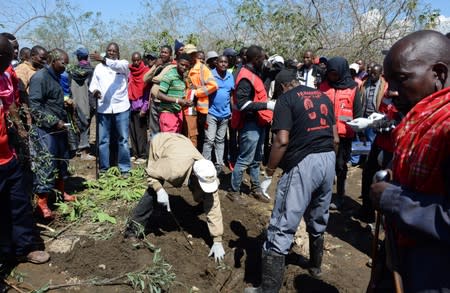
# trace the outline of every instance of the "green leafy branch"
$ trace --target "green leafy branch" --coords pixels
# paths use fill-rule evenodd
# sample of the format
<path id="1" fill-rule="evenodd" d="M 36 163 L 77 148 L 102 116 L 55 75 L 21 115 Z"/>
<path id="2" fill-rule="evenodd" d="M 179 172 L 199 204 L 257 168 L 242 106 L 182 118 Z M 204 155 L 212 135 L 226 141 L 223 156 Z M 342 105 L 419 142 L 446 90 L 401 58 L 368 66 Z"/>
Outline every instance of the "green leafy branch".
<path id="1" fill-rule="evenodd" d="M 123 200 L 126 202 L 133 202 L 141 198 L 147 187 L 144 177 L 145 171 L 141 168 L 130 170 L 130 177 L 124 178 L 121 176 L 120 171 L 117 167 L 112 167 L 105 173 L 100 175 L 99 180 L 89 180 L 84 183 L 87 188 L 87 190 L 78 196 L 78 200 L 73 202 L 62 202 L 56 203 L 59 213 L 65 217 L 68 221 L 77 221 L 87 214 L 93 222 L 108 222 L 116 225 L 116 218 L 110 215 L 105 211 L 104 206 L 110 204 L 110 200 Z"/>
<path id="2" fill-rule="evenodd" d="M 121 199 L 127 202 L 133 202 L 141 198 L 147 187 L 145 180 L 145 170 L 141 168 L 133 169 L 130 172 L 130 177 L 124 179 L 120 174 L 118 167 L 112 167 L 105 173 L 100 175 L 100 177 L 97 181 L 91 180 L 84 183 L 89 188 L 88 195 L 94 195 L 103 200 L 114 200 Z"/>

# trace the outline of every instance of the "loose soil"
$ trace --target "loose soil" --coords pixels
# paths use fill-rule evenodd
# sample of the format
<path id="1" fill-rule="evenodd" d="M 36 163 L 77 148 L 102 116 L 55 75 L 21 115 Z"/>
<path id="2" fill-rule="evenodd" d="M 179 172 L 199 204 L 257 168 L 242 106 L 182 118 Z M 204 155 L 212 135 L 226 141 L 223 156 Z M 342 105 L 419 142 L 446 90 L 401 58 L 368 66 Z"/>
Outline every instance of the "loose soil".
<path id="1" fill-rule="evenodd" d="M 207 257 L 211 243 L 202 206 L 195 203 L 187 188 L 174 188 L 167 186 L 168 193 L 172 195 L 170 199 L 172 211 L 181 226 L 179 228 L 171 215 L 162 210 L 156 210 L 146 239 L 155 246 L 161 249 L 161 255 L 172 266 L 172 270 L 176 275 L 176 284 L 167 292 L 243 292 L 246 287 L 257 286 L 260 281 L 260 252 L 264 237 L 264 232 L 270 217 L 272 204 L 263 204 L 248 196 L 245 206 L 230 201 L 225 196 L 230 176 L 228 170 L 221 179 L 220 193 L 224 227 L 225 231 L 223 242 L 226 253 L 225 266 L 217 267 L 212 258 Z M 325 248 L 323 264 L 323 276 L 321 280 L 311 278 L 307 272 L 308 246 L 305 232 L 300 231 L 286 261 L 287 265 L 281 292 L 365 292 L 371 271 L 366 265 L 369 258 L 371 235 L 370 228 L 351 217 L 360 205 L 360 187 L 361 169 L 352 166 L 349 171 L 347 185 L 347 194 L 344 211 L 331 212 L 325 240 Z M 153 253 L 144 248 L 138 249 L 122 237 L 126 217 L 134 204 L 123 205 L 112 202 L 111 207 L 119 221 L 114 226 L 95 223 L 75 224 L 61 234 L 57 238 L 72 237 L 77 238 L 70 253 L 51 253 L 51 262 L 43 265 L 21 264 L 15 269 L 24 275 L 24 281 L 20 285 L 27 290 L 36 289 L 48 284 L 62 284 L 82 280 L 112 278 L 128 273 L 141 270 L 152 263 Z M 76 158 L 71 161 L 73 175 L 66 186 L 75 193 L 83 189 L 82 181 L 95 178 L 95 162 L 81 161 Z M 55 290 L 51 292 L 135 292 L 131 287 L 122 285 L 111 286 L 73 287 Z M 70 223 L 58 220 L 48 224 L 57 230 L 61 230 Z M 54 241 L 42 235 L 47 247 Z M 269 190 L 274 194 L 275 183 Z M 192 242 L 192 249 L 186 241 Z M 17 292 L 12 289 L 8 292 Z"/>

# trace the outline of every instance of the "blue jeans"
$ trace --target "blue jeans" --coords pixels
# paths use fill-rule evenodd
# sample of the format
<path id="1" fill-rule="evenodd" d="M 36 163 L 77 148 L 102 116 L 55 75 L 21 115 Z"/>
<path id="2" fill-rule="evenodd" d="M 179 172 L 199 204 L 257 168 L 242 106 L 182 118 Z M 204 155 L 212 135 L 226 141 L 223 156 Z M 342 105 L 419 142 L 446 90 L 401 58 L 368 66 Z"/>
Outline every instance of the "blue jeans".
<path id="1" fill-rule="evenodd" d="M 113 125 L 116 132 L 115 135 L 118 145 L 118 156 L 117 161 L 120 172 L 125 173 L 130 171 L 131 167 L 129 145 L 128 146 L 129 124 L 129 119 L 130 111 L 128 110 L 124 112 L 113 114 L 106 114 L 98 113 L 99 133 L 99 166 L 101 171 L 106 171 L 110 166 L 109 157 L 110 159 L 110 145 L 111 129 Z"/>
<path id="2" fill-rule="evenodd" d="M 351 155 L 351 157 L 350 161 L 353 166 L 355 166 L 359 164 L 360 160 L 360 156 L 359 154 L 357 155 Z M 360 140 L 358 135 L 357 133 L 353 139 L 352 143 L 355 142 L 360 142 Z"/>
<path id="3" fill-rule="evenodd" d="M 263 127 L 258 126 L 256 122 L 250 121 L 246 121 L 243 128 L 239 130 L 239 153 L 231 178 L 231 186 L 233 191 L 240 191 L 240 186 L 242 182 L 244 172 L 246 168 L 249 168 L 249 174 L 251 179 L 252 187 L 260 187 L 259 175 L 260 171 L 259 166 L 263 157 L 263 147 L 265 132 Z"/>
<path id="4" fill-rule="evenodd" d="M 302 217 L 304 217 L 308 233 L 315 237 L 322 235 L 326 229 L 329 217 L 329 207 L 331 200 L 334 176 L 335 154 L 332 150 L 332 152 L 314 153 L 307 156 L 288 172 L 283 174 L 278 183 L 276 193 L 275 201 L 267 233 L 267 239 L 264 245 L 264 250 L 272 250 L 279 254 L 285 255 L 289 252 L 293 239 L 295 233 Z"/>
<path id="5" fill-rule="evenodd" d="M 210 114 L 208 114 L 206 119 L 207 123 L 207 127 L 205 130 L 205 140 L 202 154 L 207 160 L 211 160 L 213 147 L 214 147 L 216 160 L 216 166 L 223 166 L 224 164 L 223 159 L 224 155 L 225 141 L 225 136 L 227 131 L 228 125 L 228 118 L 217 118 Z"/>
<path id="6" fill-rule="evenodd" d="M 78 147 L 78 150 L 90 149 L 89 136 L 90 138 L 90 127 L 93 114 L 88 114 L 86 117 L 88 124 L 85 130 L 86 131 L 81 132 L 80 135 L 80 139 Z"/>
<path id="7" fill-rule="evenodd" d="M 376 135 L 376 134 L 373 128 L 369 127 L 364 130 L 364 135 L 366 139 L 366 142 L 370 142 L 372 145 L 375 139 Z M 356 165 L 360 163 L 361 163 L 361 156 L 364 161 L 365 161 L 367 156 L 365 155 L 352 155 L 351 157 L 351 161 L 352 165 Z M 358 135 L 357 134 L 353 140 L 353 142 L 359 142 L 360 140 Z"/>

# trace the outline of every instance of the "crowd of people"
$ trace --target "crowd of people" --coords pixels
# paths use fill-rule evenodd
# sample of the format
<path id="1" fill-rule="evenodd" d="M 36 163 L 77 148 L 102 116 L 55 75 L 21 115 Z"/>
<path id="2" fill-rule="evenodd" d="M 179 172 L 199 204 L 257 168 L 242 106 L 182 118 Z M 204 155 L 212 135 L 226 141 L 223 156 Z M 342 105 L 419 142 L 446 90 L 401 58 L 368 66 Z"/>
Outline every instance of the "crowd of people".
<path id="1" fill-rule="evenodd" d="M 450 289 L 450 282 L 445 269 L 449 261 L 450 227 L 450 115 L 449 38 L 441 33 L 426 30 L 412 33 L 396 42 L 387 53 L 383 64 L 358 60 L 351 64 L 343 56 L 321 57 L 306 49 L 300 62 L 276 54 L 269 56 L 261 46 L 253 45 L 239 49 L 227 48 L 222 53 L 201 51 L 194 45 L 176 41 L 174 47 L 162 45 L 158 54 L 134 52 L 129 59 L 121 57 L 118 43 L 111 42 L 101 54 L 80 46 L 74 53 L 78 63 L 70 65 L 68 53 L 58 48 L 49 50 L 39 45 L 19 50 L 17 39 L 7 32 L 0 35 L 0 180 L 2 218 L 0 247 L 2 264 L 10 256 L 35 263 L 45 263 L 50 257 L 37 242 L 32 214 L 31 193 L 37 197 L 36 213 L 46 220 L 55 216 L 48 204 L 50 193 L 58 189 L 60 200 L 75 201 L 76 197 L 65 192 L 64 183 L 68 176 L 68 162 L 76 155 L 82 160 L 97 160 L 100 174 L 116 164 L 123 178 L 127 178 L 133 165 L 146 164 L 149 187 L 133 211 L 125 230 L 125 238 L 139 242 L 141 226 L 147 225 L 157 202 L 171 213 L 169 195 L 164 188 L 165 181 L 176 187 L 187 185 L 196 201 L 203 203 L 213 244 L 209 255 L 221 262 L 226 252 L 222 244 L 223 228 L 219 194 L 219 180 L 229 168 L 230 184 L 223 199 L 239 205 L 250 199 L 248 195 L 266 204 L 272 201 L 267 189 L 273 183 L 277 184 L 273 210 L 262 251 L 262 275 L 260 292 L 279 292 L 282 283 L 285 261 L 301 218 L 305 219 L 310 242 L 310 275 L 320 279 L 325 234 L 331 209 L 341 210 L 345 206 L 347 167 L 356 162 L 363 166 L 361 195 L 364 203 L 354 216 L 370 225 L 380 214 L 384 214 L 384 228 L 391 232 L 398 256 L 396 261 L 406 293 Z M 95 114 L 97 126 L 96 150 L 89 145 L 90 123 Z M 374 174 L 381 169 L 390 169 L 390 182 L 373 183 Z M 365 154 L 351 154 L 355 141 L 363 141 L 369 148 Z M 250 177 L 249 195 L 243 192 L 245 171 Z M 33 177 L 32 191 L 26 190 L 21 181 Z M 276 183 L 272 177 L 278 167 L 283 172 Z M 334 180 L 337 193 L 332 197 Z"/>

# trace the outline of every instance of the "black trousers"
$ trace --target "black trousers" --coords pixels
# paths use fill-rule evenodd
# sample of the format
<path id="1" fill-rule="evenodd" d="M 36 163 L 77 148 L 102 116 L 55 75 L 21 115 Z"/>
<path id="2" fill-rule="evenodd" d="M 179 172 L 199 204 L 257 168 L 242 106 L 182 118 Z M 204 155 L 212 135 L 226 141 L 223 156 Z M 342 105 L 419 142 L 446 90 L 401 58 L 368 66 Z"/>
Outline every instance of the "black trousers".
<path id="1" fill-rule="evenodd" d="M 160 132 L 159 118 L 160 110 L 160 102 L 156 102 L 153 100 L 150 101 L 149 116 L 149 121 L 151 136 L 153 136 Z"/>
<path id="2" fill-rule="evenodd" d="M 146 159 L 148 154 L 147 129 L 148 128 L 147 121 L 147 116 L 141 117 L 139 111 L 131 111 L 130 116 L 130 121 L 129 130 L 131 146 L 131 154 L 137 158 L 141 158 Z"/>
<path id="3" fill-rule="evenodd" d="M 349 162 L 351 155 L 352 138 L 344 138 L 340 137 L 340 140 L 336 156 L 336 160 L 337 192 L 337 196 L 345 196 L 345 184 L 348 170 L 347 166 L 347 162 Z"/>
<path id="4" fill-rule="evenodd" d="M 150 218 L 153 212 L 154 208 L 156 204 L 156 193 L 153 189 L 149 187 L 133 210 L 125 231 L 125 237 L 134 236 L 138 237 L 139 236 L 144 236 L 139 234 L 146 232 L 144 231 L 149 222 Z"/>
<path id="5" fill-rule="evenodd" d="M 273 139 L 273 138 L 271 135 L 271 125 L 269 125 L 265 127 L 265 133 L 263 157 L 263 165 L 266 166 L 268 162 L 270 155 Z"/>
<path id="6" fill-rule="evenodd" d="M 392 159 L 393 153 L 385 151 L 384 150 L 382 166 L 379 166 L 378 161 L 378 156 L 382 150 L 376 143 L 372 143 L 370 152 L 368 156 L 367 162 L 365 164 L 362 174 L 362 186 L 361 190 L 362 202 L 362 212 L 366 214 L 366 215 L 371 223 L 375 220 L 375 211 L 372 205 L 371 201 L 369 197 L 370 187 L 373 182 L 373 178 L 375 174 L 378 170 L 385 169 L 387 165 Z"/>
<path id="7" fill-rule="evenodd" d="M 231 127 L 231 119 L 229 119 L 228 126 L 228 130 L 227 137 L 225 145 L 225 156 L 224 161 L 230 163 L 230 162 L 234 164 L 236 162 L 238 154 L 238 141 L 239 143 L 238 135 L 238 131 L 235 129 Z"/>
<path id="8" fill-rule="evenodd" d="M 13 160 L 4 165 L 0 165 L 0 248 L 1 258 L 4 259 L 14 256 L 22 256 L 37 248 L 35 233 L 35 223 L 33 217 L 30 196 L 26 193 L 22 170 L 17 160 Z"/>
<path id="9" fill-rule="evenodd" d="M 202 153 L 203 149 L 203 145 L 205 141 L 205 130 L 207 127 L 207 123 L 206 118 L 207 120 L 207 114 L 197 113 L 197 127 L 198 131 L 197 148 L 200 153 Z"/>

